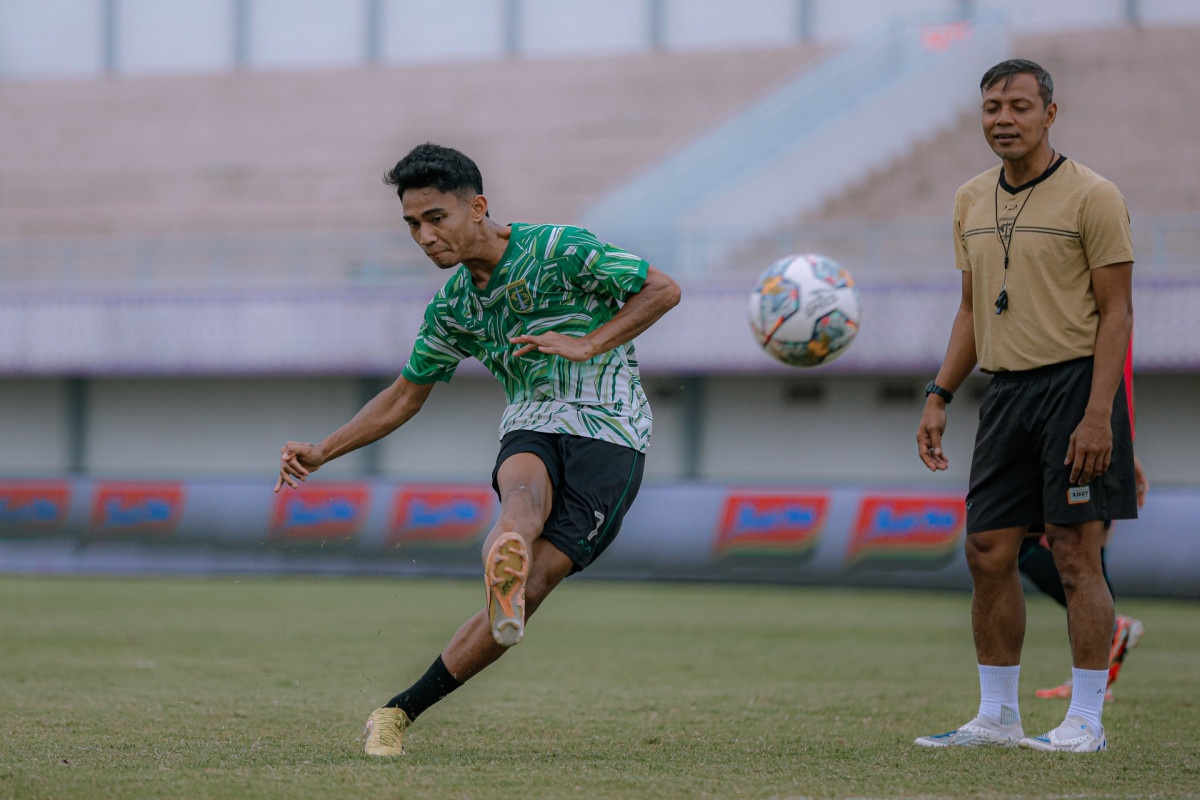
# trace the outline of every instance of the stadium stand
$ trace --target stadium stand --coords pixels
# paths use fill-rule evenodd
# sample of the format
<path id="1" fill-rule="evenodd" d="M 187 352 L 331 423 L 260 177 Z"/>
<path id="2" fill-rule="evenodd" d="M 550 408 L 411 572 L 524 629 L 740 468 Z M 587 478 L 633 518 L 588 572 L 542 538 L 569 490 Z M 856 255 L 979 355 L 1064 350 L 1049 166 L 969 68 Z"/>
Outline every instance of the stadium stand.
<path id="1" fill-rule="evenodd" d="M 538 220 L 571 217 L 578 205 L 613 179 L 664 152 L 682 138 L 809 61 L 821 51 L 815 46 L 713 54 L 666 54 L 625 58 L 427 66 L 330 72 L 10 83 L 0 82 L 0 141 L 0 238 L 111 235 L 132 236 L 260 231 L 383 230 L 395 228 L 398 208 L 379 184 L 380 176 L 412 145 L 429 139 L 457 146 L 477 158 L 503 218 Z"/>
<path id="2" fill-rule="evenodd" d="M 1039 61 L 1054 75 L 1060 114 L 1050 138 L 1059 151 L 1092 166 L 1120 186 L 1134 219 L 1135 245 L 1144 266 L 1159 249 L 1167 250 L 1154 265 L 1155 272 L 1194 271 L 1193 258 L 1172 261 L 1171 255 L 1200 252 L 1200 187 L 1192 177 L 1200 171 L 1200 151 L 1195 147 L 1193 131 L 1200 125 L 1200 109 L 1183 99 L 1200 94 L 1200 26 L 1080 31 L 1014 38 L 1013 55 Z M 893 258 L 902 259 L 909 273 L 942 269 L 949 251 L 945 233 L 954 192 L 961 183 L 996 163 L 980 132 L 977 114 L 967 112 L 953 127 L 932 133 L 907 155 L 850 187 L 819 210 L 779 229 L 777 233 L 743 249 L 732 263 L 760 264 L 795 248 L 839 253 L 847 264 L 861 269 L 869 247 L 885 248 Z M 878 236 L 864 237 L 864 225 Z"/>
<path id="3" fill-rule="evenodd" d="M 1197 96 L 1200 77 L 1200 27 L 1142 29 L 1130 28 L 1014 38 L 1014 54 L 1038 61 L 1054 75 L 1060 115 L 1050 136 L 1059 150 L 1097 168 L 1120 186 L 1130 207 L 1145 213 L 1200 212 L 1200 185 L 1190 178 L 1200 172 L 1200 149 L 1196 149 L 1193 132 L 1200 126 L 1200 108 L 1184 99 Z M 976 115 L 966 115 L 954 128 L 937 133 L 906 158 L 848 190 L 813 217 L 824 219 L 880 219 L 896 217 L 899 206 L 911 217 L 947 217 L 955 189 L 965 179 L 991 166 L 995 160 L 983 141 Z"/>
<path id="4" fill-rule="evenodd" d="M 304 254 L 304 269 L 336 281 L 372 270 L 404 274 L 415 256 L 398 227 L 397 206 L 376 181 L 389 164 L 413 143 L 428 139 L 452 143 L 477 156 L 501 219 L 575 221 L 583 205 L 613 184 L 812 62 L 824 50 L 811 46 L 721 53 L 690 53 L 313 72 L 0 83 L 0 138 L 9 145 L 0 154 L 0 276 L 13 286 L 32 280 L 55 284 L 89 275 L 136 279 L 150 269 L 191 277 L 223 269 L 246 280 L 255 270 L 267 281 L 301 272 L 295 253 Z M 1121 187 L 1133 212 L 1144 224 L 1136 226 L 1139 253 L 1196 251 L 1200 240 L 1193 217 L 1200 209 L 1200 190 L 1191 179 L 1200 158 L 1190 139 L 1200 111 L 1179 99 L 1195 95 L 1200 55 L 1200 26 L 1081 31 L 1015 38 L 1014 53 L 1041 59 L 1056 77 L 1062 114 L 1052 138 L 1063 152 L 1099 167 Z M 727 272 L 755 271 L 778 255 L 800 249 L 834 253 L 863 276 L 881 251 L 889 254 L 896 275 L 926 274 L 946 259 L 943 224 L 956 185 L 993 163 L 969 113 L 812 212 L 734 253 Z M 1152 129 L 1155 147 L 1139 147 L 1139 138 Z"/>

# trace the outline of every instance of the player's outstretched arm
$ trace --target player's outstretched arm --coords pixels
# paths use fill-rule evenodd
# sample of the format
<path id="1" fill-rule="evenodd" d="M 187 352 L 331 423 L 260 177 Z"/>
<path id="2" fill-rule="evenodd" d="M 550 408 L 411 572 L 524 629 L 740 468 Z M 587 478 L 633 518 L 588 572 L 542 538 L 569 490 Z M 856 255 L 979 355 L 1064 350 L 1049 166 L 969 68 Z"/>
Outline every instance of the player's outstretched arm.
<path id="1" fill-rule="evenodd" d="M 289 441 L 281 450 L 279 475 L 274 489 L 276 493 L 286 484 L 294 488 L 322 465 L 340 456 L 378 440 L 394 431 L 419 411 L 430 394 L 433 384 L 415 384 L 400 376 L 394 383 L 370 400 L 352 419 L 317 444 Z"/>
<path id="2" fill-rule="evenodd" d="M 558 355 L 573 361 L 582 362 L 627 343 L 646 330 L 681 300 L 681 290 L 677 283 L 665 273 L 648 265 L 646 278 L 640 290 L 629 296 L 622 307 L 610 321 L 584 336 L 569 336 L 553 332 L 536 335 L 522 335 L 509 339 L 512 343 L 522 345 L 515 354 L 519 356 L 536 350 L 543 353 Z"/>
<path id="3" fill-rule="evenodd" d="M 977 358 L 973 318 L 973 294 L 970 272 L 964 271 L 962 275 L 962 285 L 960 305 L 955 317 L 946 354 L 935 380 L 936 384 L 952 393 L 957 391 L 975 366 Z M 948 469 L 948 461 L 941 447 L 942 438 L 946 425 L 946 400 L 937 394 L 928 394 L 916 436 L 919 456 L 925 465 L 934 472 Z"/>

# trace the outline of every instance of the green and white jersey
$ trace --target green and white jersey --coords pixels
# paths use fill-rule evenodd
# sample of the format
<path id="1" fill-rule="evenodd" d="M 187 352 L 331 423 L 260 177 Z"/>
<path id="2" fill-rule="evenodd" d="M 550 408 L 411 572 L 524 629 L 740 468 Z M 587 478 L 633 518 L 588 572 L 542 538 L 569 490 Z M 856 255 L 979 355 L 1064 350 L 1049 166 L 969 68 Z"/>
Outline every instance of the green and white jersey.
<path id="1" fill-rule="evenodd" d="M 641 289 L 647 275 L 647 261 L 598 240 L 593 234 L 578 227 L 512 224 L 508 245 L 485 290 L 476 287 L 468 270 L 462 265 L 430 302 L 402 377 L 419 384 L 450 380 L 461 360 L 475 356 L 503 384 L 509 404 L 501 420 L 500 436 L 517 429 L 585 436 L 645 451 L 650 441 L 652 416 L 642 387 L 632 341 L 582 363 L 535 351 L 519 357 L 509 337 L 550 332 L 581 336 L 611 320 L 621 303 Z"/>

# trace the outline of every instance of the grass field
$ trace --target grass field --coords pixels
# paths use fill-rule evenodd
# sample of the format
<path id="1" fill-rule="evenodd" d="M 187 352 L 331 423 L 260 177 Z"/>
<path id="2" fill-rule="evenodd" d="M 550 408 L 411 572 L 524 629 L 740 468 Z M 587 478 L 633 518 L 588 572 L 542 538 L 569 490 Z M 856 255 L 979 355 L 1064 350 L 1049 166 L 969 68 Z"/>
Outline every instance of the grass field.
<path id="1" fill-rule="evenodd" d="M 965 594 L 568 581 L 532 621 L 525 641 L 502 661 L 424 715 L 410 731 L 404 759 L 380 760 L 362 755 L 357 737 L 369 712 L 425 670 L 453 630 L 483 599 L 477 583 L 446 580 L 228 579 L 0 579 L 0 798 L 272 797 L 539 798 L 1064 797 L 1200 797 L 1200 732 L 1195 702 L 1200 661 L 1200 619 L 1195 604 L 1128 599 L 1120 608 L 1147 621 L 1147 635 L 1128 663 L 1105 717 L 1111 750 L 1086 756 L 1010 751 L 931 751 L 911 745 L 915 735 L 947 730 L 974 715 L 978 691 Z M 1070 667 L 1063 613 L 1050 601 L 1032 598 L 1021 693 L 1026 731 L 1041 733 L 1059 722 L 1066 702 L 1034 700 L 1033 689 L 1059 683 Z"/>

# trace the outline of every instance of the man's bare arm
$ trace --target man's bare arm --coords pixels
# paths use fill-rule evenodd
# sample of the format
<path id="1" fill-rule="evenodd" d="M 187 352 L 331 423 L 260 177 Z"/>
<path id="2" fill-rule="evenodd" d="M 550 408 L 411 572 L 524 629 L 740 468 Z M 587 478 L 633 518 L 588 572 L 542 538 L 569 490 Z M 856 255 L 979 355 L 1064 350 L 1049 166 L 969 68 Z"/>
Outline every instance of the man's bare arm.
<path id="1" fill-rule="evenodd" d="M 1111 460 L 1112 444 L 1111 416 L 1114 398 L 1121 382 L 1133 324 L 1132 289 L 1132 263 L 1126 262 L 1093 269 L 1091 275 L 1092 285 L 1099 313 L 1090 397 L 1083 418 L 1072 434 L 1064 463 L 1071 466 L 1070 483 L 1082 486 L 1107 471 Z"/>
<path id="2" fill-rule="evenodd" d="M 973 292 L 970 272 L 963 271 L 960 305 L 954 320 L 947 350 L 935 381 L 941 387 L 953 393 L 957 391 L 970 374 L 977 362 L 977 354 L 973 318 Z M 917 433 L 919 457 L 931 471 L 948 469 L 948 460 L 941 449 L 941 442 L 946 426 L 946 401 L 936 394 L 928 394 Z"/>
<path id="3" fill-rule="evenodd" d="M 415 384 L 401 376 L 396 381 L 373 398 L 349 421 L 317 444 L 289 441 L 282 448 L 279 474 L 274 491 L 278 492 L 285 483 L 294 488 L 310 474 L 328 461 L 383 438 L 398 428 L 418 412 L 430 394 L 433 384 Z"/>

